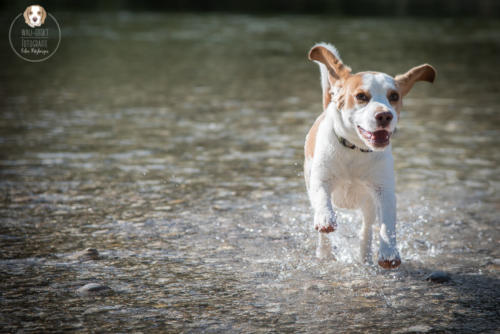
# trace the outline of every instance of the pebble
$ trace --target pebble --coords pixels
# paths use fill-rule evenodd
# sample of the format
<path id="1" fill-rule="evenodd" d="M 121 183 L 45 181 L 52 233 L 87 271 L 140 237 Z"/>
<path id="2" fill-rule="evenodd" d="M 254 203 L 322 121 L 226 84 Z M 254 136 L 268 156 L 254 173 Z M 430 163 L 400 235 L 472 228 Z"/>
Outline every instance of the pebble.
<path id="1" fill-rule="evenodd" d="M 101 313 L 105 313 L 116 309 L 120 307 L 116 306 L 98 306 L 96 307 L 91 307 L 84 311 L 83 314 L 84 315 L 92 315 Z"/>
<path id="2" fill-rule="evenodd" d="M 447 282 L 451 280 L 451 276 L 447 273 L 440 271 L 435 271 L 426 277 L 426 280 L 437 283 L 443 283 Z"/>
<path id="3" fill-rule="evenodd" d="M 397 330 L 391 331 L 391 334 L 395 334 L 412 333 L 427 333 L 432 330 L 432 327 L 431 327 L 427 325 L 420 324 L 419 326 L 418 324 L 410 327 Z"/>
<path id="4" fill-rule="evenodd" d="M 486 265 L 487 269 L 496 271 L 500 271 L 500 259 L 497 258 L 486 262 L 485 267 Z"/>
<path id="5" fill-rule="evenodd" d="M 253 275 L 258 278 L 267 278 L 276 279 L 278 275 L 272 272 L 260 271 L 262 272 L 257 272 Z"/>
<path id="6" fill-rule="evenodd" d="M 97 283 L 89 283 L 79 288 L 77 291 L 78 294 L 83 296 L 100 295 L 106 295 L 111 294 L 113 290 L 109 287 L 108 286 Z"/>
<path id="7" fill-rule="evenodd" d="M 212 206 L 212 209 L 216 211 L 228 211 L 232 208 L 228 205 L 223 205 L 225 204 L 219 205 L 217 204 Z"/>
<path id="8" fill-rule="evenodd" d="M 84 250 L 73 255 L 72 258 L 79 260 L 85 261 L 88 260 L 99 260 L 100 258 L 100 256 L 98 250 L 94 248 L 88 248 Z"/>

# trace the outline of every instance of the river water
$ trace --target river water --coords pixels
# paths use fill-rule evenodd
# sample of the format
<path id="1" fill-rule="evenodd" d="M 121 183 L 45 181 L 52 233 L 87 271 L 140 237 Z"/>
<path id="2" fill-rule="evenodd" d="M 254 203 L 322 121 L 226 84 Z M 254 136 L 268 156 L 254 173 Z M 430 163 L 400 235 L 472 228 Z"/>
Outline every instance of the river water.
<path id="1" fill-rule="evenodd" d="M 307 16 L 185 15 L 115 13 L 99 14 L 54 14 L 62 27 L 62 42 L 55 56 L 42 63 L 28 63 L 17 58 L 3 39 L 0 100 L 0 333 L 55 332 L 195 332 L 424 333 L 492 333 L 500 330 L 499 165 L 500 22 L 494 21 L 436 19 L 424 20 L 351 19 Z M 439 71 L 435 84 L 418 83 L 405 100 L 398 133 L 393 140 L 397 184 L 399 248 L 403 263 L 397 271 L 358 263 L 360 215 L 356 212 L 339 211 L 339 229 L 330 236 L 337 261 L 322 262 L 315 259 L 316 236 L 302 175 L 303 145 L 306 133 L 322 109 L 318 68 L 307 60 L 307 50 L 318 41 L 329 41 L 337 45 L 344 61 L 356 71 L 379 70 L 393 75 L 428 61 Z M 452 280 L 445 283 L 432 283 L 425 278 L 436 270 L 447 272 Z M 91 282 L 109 289 L 85 294 L 78 289 Z M 81 256 L 86 248 L 96 248 L 100 256 Z M 4 17 L 2 27 L 12 19 Z"/>

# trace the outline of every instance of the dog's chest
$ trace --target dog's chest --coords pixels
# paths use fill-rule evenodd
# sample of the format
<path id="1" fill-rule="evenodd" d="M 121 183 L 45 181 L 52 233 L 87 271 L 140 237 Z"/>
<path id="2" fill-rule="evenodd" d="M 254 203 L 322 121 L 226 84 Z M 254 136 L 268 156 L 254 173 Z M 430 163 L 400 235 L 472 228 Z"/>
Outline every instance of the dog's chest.
<path id="1" fill-rule="evenodd" d="M 337 207 L 349 209 L 355 209 L 360 208 L 377 184 L 384 183 L 382 179 L 385 176 L 376 153 L 346 152 L 348 153 L 337 155 L 332 159 L 330 169 L 332 179 L 334 183 L 332 194 L 332 202 Z"/>
<path id="2" fill-rule="evenodd" d="M 332 194 L 332 201 L 334 206 L 347 209 L 356 209 L 360 207 L 363 201 L 367 194 L 368 187 L 365 183 L 359 180 L 343 180 L 337 179 L 336 185 L 333 189 Z"/>

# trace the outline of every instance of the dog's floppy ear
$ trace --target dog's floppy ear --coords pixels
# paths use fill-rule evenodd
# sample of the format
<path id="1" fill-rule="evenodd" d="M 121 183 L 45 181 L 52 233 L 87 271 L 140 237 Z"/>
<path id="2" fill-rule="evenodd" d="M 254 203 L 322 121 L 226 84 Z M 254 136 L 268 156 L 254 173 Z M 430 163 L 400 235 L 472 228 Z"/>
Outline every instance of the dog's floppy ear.
<path id="1" fill-rule="evenodd" d="M 25 23 L 29 25 L 30 24 L 29 19 L 29 12 L 31 8 L 31 6 L 28 6 L 24 12 L 23 15 L 25 19 Z"/>
<path id="2" fill-rule="evenodd" d="M 340 80 L 345 80 L 350 74 L 351 69 L 343 64 L 338 53 L 338 52 L 334 46 L 326 43 L 321 43 L 315 45 L 309 52 L 308 58 L 319 64 L 321 76 L 321 81 L 323 97 L 323 105 L 325 110 L 328 107 L 332 100 L 332 87 L 334 87 L 336 82 Z"/>
<path id="3" fill-rule="evenodd" d="M 395 80 L 400 90 L 400 93 L 404 96 L 409 92 L 415 83 L 415 82 L 420 81 L 434 82 L 436 74 L 436 70 L 432 66 L 428 64 L 424 64 L 419 66 L 414 67 L 404 74 L 396 75 Z"/>
<path id="4" fill-rule="evenodd" d="M 46 10 L 42 7 L 40 6 L 42 12 L 41 23 L 42 24 L 43 24 L 45 20 L 47 15 Z"/>
<path id="5" fill-rule="evenodd" d="M 340 79 L 344 79 L 349 76 L 351 69 L 343 64 L 340 58 L 336 49 L 332 45 L 326 44 L 317 44 L 310 50 L 309 55 L 309 59 L 320 63 L 326 66 L 328 71 L 331 84 Z"/>

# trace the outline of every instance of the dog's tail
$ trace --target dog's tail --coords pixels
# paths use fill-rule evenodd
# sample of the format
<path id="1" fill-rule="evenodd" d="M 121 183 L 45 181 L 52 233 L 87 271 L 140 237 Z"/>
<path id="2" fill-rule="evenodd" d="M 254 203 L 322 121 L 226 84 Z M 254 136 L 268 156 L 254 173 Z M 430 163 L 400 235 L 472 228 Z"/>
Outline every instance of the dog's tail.
<path id="1" fill-rule="evenodd" d="M 325 111 L 331 101 L 331 94 L 333 93 L 330 80 L 329 79 L 329 72 L 326 66 L 322 63 L 318 61 L 314 60 L 314 62 L 318 64 L 320 69 L 321 79 L 322 92 L 323 96 L 323 104 Z M 321 46 L 332 52 L 339 61 L 342 62 L 339 53 L 335 47 L 331 44 L 322 42 L 315 44 L 311 50 L 316 47 Z"/>

